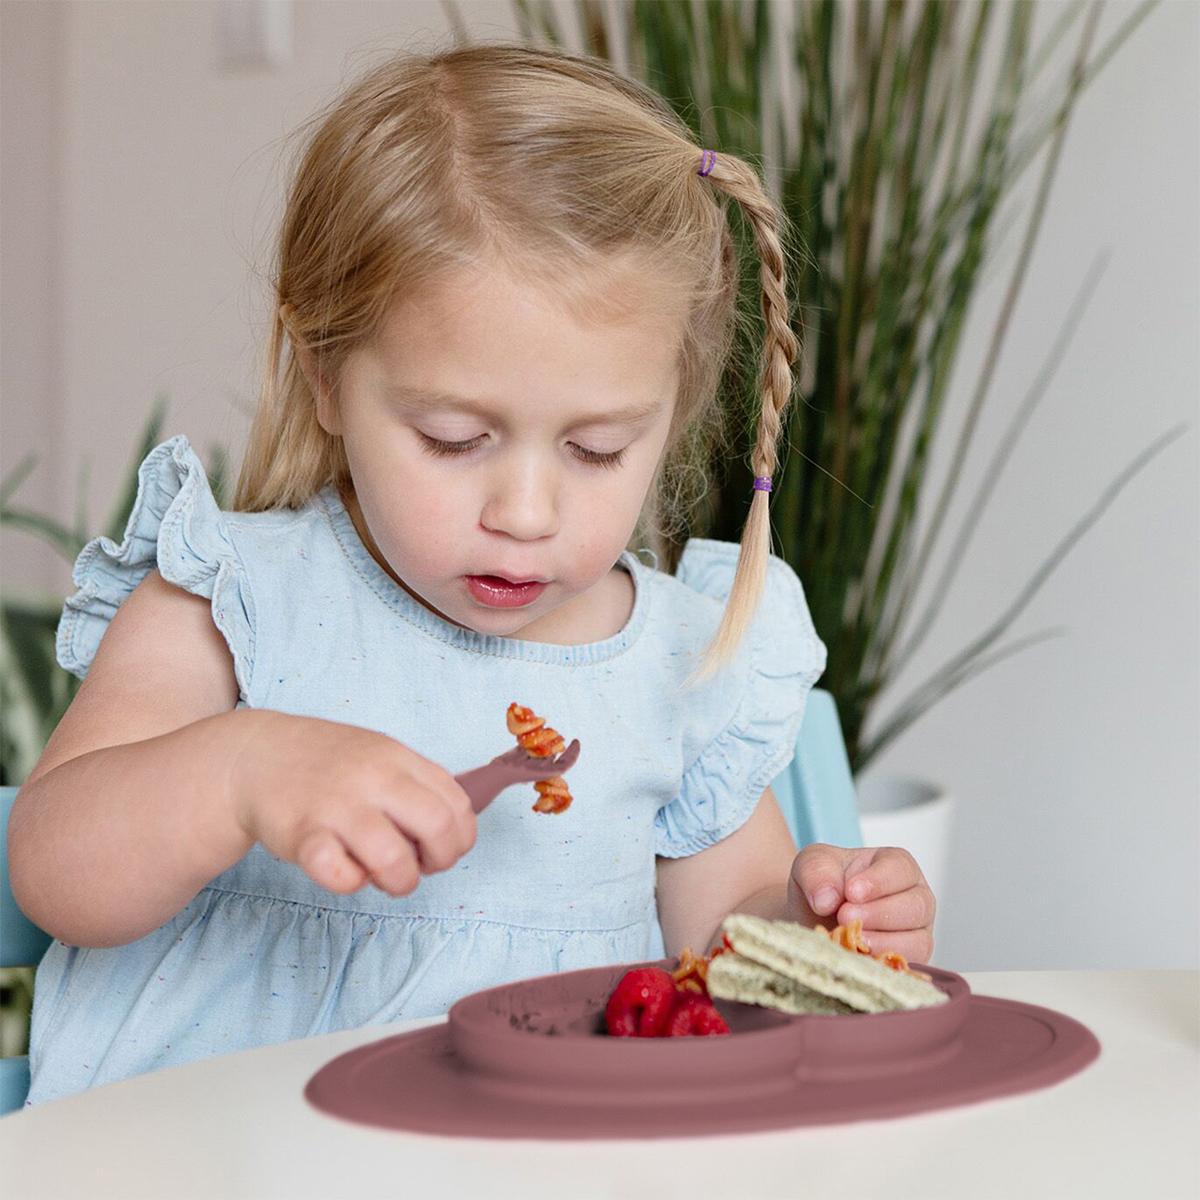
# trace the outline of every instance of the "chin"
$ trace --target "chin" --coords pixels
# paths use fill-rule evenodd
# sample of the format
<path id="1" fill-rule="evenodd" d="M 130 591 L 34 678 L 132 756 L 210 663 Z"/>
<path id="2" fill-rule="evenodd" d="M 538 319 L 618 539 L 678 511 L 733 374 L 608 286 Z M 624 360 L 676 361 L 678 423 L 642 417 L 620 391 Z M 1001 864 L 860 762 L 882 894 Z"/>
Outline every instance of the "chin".
<path id="1" fill-rule="evenodd" d="M 462 621 L 479 632 L 489 634 L 507 634 L 516 633 L 545 614 L 531 609 L 490 610 L 484 609 L 471 615 L 470 621 Z"/>

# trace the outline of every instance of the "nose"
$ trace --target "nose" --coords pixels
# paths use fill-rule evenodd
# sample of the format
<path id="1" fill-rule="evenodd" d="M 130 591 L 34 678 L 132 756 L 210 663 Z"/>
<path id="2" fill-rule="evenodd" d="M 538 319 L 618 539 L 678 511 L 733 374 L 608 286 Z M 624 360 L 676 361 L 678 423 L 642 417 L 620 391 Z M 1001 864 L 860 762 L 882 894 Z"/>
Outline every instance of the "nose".
<path id="1" fill-rule="evenodd" d="M 553 535 L 558 529 L 558 472 L 546 465 L 543 457 L 536 465 L 511 462 L 497 471 L 490 480 L 480 520 L 483 527 L 491 532 L 504 534 L 519 541 L 532 541 Z"/>

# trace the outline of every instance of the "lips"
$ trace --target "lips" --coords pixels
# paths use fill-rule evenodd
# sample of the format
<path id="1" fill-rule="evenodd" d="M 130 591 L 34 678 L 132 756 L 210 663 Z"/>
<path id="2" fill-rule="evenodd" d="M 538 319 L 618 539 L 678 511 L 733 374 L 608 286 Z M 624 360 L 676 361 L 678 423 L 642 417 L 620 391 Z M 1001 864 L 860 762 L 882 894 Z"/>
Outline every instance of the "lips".
<path id="1" fill-rule="evenodd" d="M 513 608 L 522 607 L 531 603 L 539 597 L 546 587 L 546 581 L 529 581 L 514 583 L 501 576 L 466 576 L 467 589 L 475 601 L 489 608 Z"/>
<path id="2" fill-rule="evenodd" d="M 536 578 L 518 578 L 502 573 L 494 572 L 478 574 L 470 577 L 496 581 L 513 586 L 520 586 L 528 584 L 541 584 L 549 581 Z"/>

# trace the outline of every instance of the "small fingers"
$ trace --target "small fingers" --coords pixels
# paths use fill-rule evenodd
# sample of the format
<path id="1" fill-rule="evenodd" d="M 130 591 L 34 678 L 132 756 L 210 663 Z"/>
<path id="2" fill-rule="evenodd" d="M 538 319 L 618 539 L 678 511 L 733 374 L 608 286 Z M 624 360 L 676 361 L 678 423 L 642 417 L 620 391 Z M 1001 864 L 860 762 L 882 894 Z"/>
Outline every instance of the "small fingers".
<path id="1" fill-rule="evenodd" d="M 417 856 L 417 849 L 386 813 L 378 809 L 362 806 L 346 813 L 338 831 L 354 858 L 365 868 L 369 881 L 390 895 L 406 895 L 415 890 L 420 880 L 421 870 Z"/>
<path id="2" fill-rule="evenodd" d="M 462 814 L 449 806 L 439 794 L 424 793 L 413 797 L 402 811 L 394 811 L 391 815 L 415 847 L 421 872 L 430 874 L 447 870 L 473 846 L 475 825 L 473 811 L 470 822 L 464 821 Z"/>
<path id="3" fill-rule="evenodd" d="M 429 874 L 447 870 L 472 848 L 475 842 L 477 827 L 476 818 L 468 799 L 465 810 L 458 804 L 449 804 L 441 793 L 420 789 L 414 790 L 410 785 L 404 798 L 393 795 L 383 807 L 389 818 L 414 847 L 421 872 Z"/>
<path id="4" fill-rule="evenodd" d="M 929 963 L 933 948 L 932 929 L 935 905 L 929 888 L 923 884 L 867 904 L 844 903 L 836 913 L 837 924 L 847 925 L 857 920 L 862 921 L 862 935 L 873 955 L 891 952 L 901 953 L 908 962 Z"/>
<path id="5" fill-rule="evenodd" d="M 386 893 L 393 896 L 408 895 L 415 891 L 420 881 L 421 869 L 415 852 L 412 846 L 406 842 L 398 855 L 390 862 L 384 864 L 372 871 L 370 882 Z"/>
<path id="6" fill-rule="evenodd" d="M 377 809 L 367 809 L 367 813 L 376 813 L 387 823 L 377 827 L 398 835 L 413 854 L 412 861 L 418 873 L 431 874 L 448 870 L 475 845 L 477 827 L 476 817 L 467 794 L 450 774 L 430 763 L 434 768 L 433 773 L 424 773 L 424 779 L 432 781 L 433 787 L 414 777 L 400 779 L 381 791 Z M 371 863 L 373 875 L 386 868 L 389 857 L 395 857 L 395 849 L 385 844 L 371 851 L 380 865 L 378 869 Z M 405 892 L 413 889 L 404 884 Z"/>
<path id="7" fill-rule="evenodd" d="M 876 848 L 872 851 L 869 864 L 849 864 L 846 874 L 846 898 L 852 902 L 865 902 L 900 893 L 924 883 L 923 875 L 913 856 L 906 850 L 891 846 Z"/>
<path id="8" fill-rule="evenodd" d="M 844 886 L 846 866 L 851 852 L 843 848 L 821 843 L 811 843 L 800 850 L 793 862 L 791 877 L 813 913 L 818 916 L 833 915 L 845 897 Z"/>
<path id="9" fill-rule="evenodd" d="M 870 953 L 875 956 L 893 952 L 901 954 L 909 964 L 931 964 L 934 943 L 932 933 L 929 929 L 917 929 L 891 933 L 864 929 L 863 935 L 868 944 Z"/>
<path id="10" fill-rule="evenodd" d="M 846 925 L 857 919 L 862 921 L 864 934 L 868 931 L 905 931 L 920 930 L 932 925 L 934 915 L 931 892 L 925 887 L 913 887 L 898 894 L 887 896 L 879 900 L 861 904 L 848 902 L 841 905 L 836 914 L 838 924 Z"/>
<path id="11" fill-rule="evenodd" d="M 439 804 L 410 806 L 411 811 L 406 814 L 406 820 L 415 813 L 421 837 L 437 837 L 442 824 L 441 818 L 435 815 L 437 808 L 443 805 L 453 818 L 457 836 L 457 854 L 433 869 L 444 870 L 475 845 L 477 819 L 470 797 L 450 772 L 430 761 L 418 757 L 412 773 L 413 779 L 427 790 Z M 399 812 L 393 812 L 393 818 L 399 818 Z"/>
<path id="12" fill-rule="evenodd" d="M 338 893 L 349 893 L 359 890 L 366 881 L 366 873 L 360 864 L 350 855 L 337 835 L 326 827 L 312 832 L 303 839 L 297 851 L 297 865 L 321 886 Z"/>

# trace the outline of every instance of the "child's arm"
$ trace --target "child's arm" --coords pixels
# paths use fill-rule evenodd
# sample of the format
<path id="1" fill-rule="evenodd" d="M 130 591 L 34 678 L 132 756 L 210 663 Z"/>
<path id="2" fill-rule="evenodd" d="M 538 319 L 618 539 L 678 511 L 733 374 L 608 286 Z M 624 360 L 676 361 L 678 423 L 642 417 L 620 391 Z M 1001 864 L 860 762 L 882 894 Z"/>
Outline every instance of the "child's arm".
<path id="1" fill-rule="evenodd" d="M 211 605 L 150 573 L 122 604 L 106 630 L 81 688 L 14 804 L 9 831 L 10 880 L 19 905 L 35 923 L 68 944 L 100 947 L 124 944 L 153 931 L 184 908 L 203 887 L 260 841 L 271 854 L 302 867 L 318 884 L 338 892 L 356 891 L 369 881 L 393 896 L 413 892 L 422 875 L 448 869 L 475 844 L 476 822 L 469 798 L 447 770 L 383 733 L 345 723 L 263 709 L 235 708 L 238 694 L 231 655 L 211 618 Z"/>
<path id="2" fill-rule="evenodd" d="M 676 957 L 686 945 L 700 955 L 720 940 L 720 925 L 729 912 L 738 911 L 771 917 L 784 917 L 783 904 L 786 899 L 788 872 L 797 850 L 771 788 L 767 788 L 747 821 L 730 835 L 694 854 L 677 858 L 660 857 L 657 861 L 656 882 L 657 907 L 667 955 Z"/>
<path id="3" fill-rule="evenodd" d="M 700 954 L 720 940 L 720 926 L 727 914 L 738 912 L 798 922 L 807 926 L 847 924 L 859 919 L 872 951 L 901 953 L 910 962 L 928 963 L 933 950 L 932 927 L 937 904 L 919 867 L 907 851 L 896 848 L 844 848 L 815 842 L 797 851 L 771 788 L 766 788 L 749 820 L 724 839 L 688 857 L 657 859 L 657 903 L 666 954 L 676 957 L 686 945 Z"/>
<path id="4" fill-rule="evenodd" d="M 81 946 L 114 946 L 142 936 L 182 909 L 208 881 L 242 857 L 253 843 L 232 816 L 226 778 L 231 746 L 275 713 L 235 708 L 238 694 L 231 655 L 212 620 L 210 602 L 168 584 L 153 569 L 120 606 L 104 635 L 83 684 L 16 798 L 9 824 L 9 868 L 14 897 L 32 921 L 62 941 Z"/>

